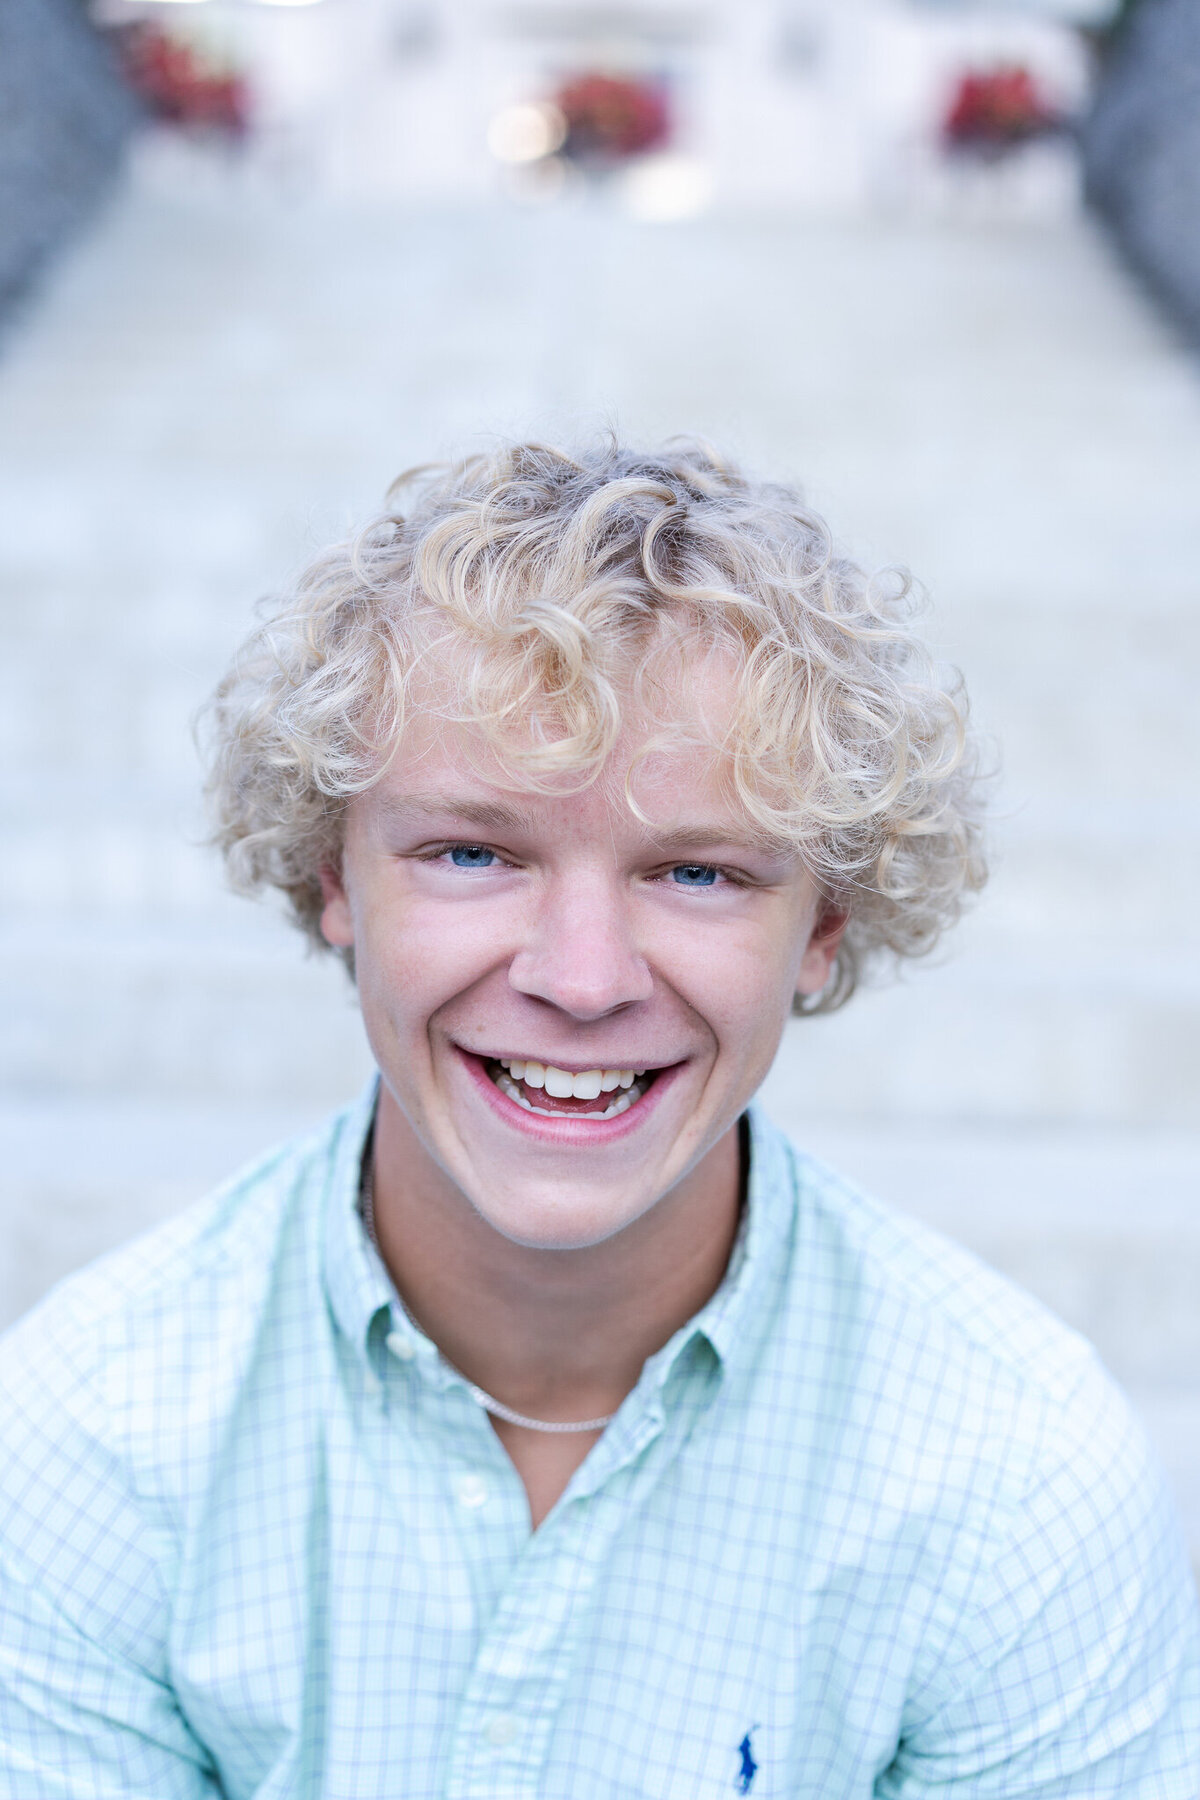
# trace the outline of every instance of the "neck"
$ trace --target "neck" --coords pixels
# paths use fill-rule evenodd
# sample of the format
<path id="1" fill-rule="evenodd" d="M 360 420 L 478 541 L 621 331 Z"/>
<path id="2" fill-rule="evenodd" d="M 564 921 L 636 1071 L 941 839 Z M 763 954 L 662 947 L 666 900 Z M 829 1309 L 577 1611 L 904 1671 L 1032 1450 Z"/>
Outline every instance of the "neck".
<path id="1" fill-rule="evenodd" d="M 734 1125 L 679 1185 L 615 1237 L 580 1250 L 544 1250 L 516 1244 L 494 1230 L 431 1160 L 385 1087 L 381 1087 L 374 1141 L 375 1226 L 380 1252 L 410 1315 L 456 1368 L 485 1391 L 521 1412 L 547 1420 L 591 1418 L 613 1413 L 637 1381 L 645 1361 L 712 1296 L 724 1275 L 737 1228 L 742 1181 L 739 1131 Z"/>

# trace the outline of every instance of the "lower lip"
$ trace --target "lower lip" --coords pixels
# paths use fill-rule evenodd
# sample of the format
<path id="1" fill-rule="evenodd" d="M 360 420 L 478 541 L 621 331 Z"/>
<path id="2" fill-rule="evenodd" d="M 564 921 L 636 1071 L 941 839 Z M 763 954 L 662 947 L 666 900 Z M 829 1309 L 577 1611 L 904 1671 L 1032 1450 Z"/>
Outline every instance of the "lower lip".
<path id="1" fill-rule="evenodd" d="M 613 1119 L 562 1116 L 552 1117 L 527 1111 L 505 1095 L 492 1080 L 483 1059 L 456 1046 L 458 1057 L 478 1092 L 498 1118 L 530 1139 L 561 1147 L 593 1147 L 606 1145 L 631 1134 L 655 1111 L 660 1100 L 684 1065 L 680 1063 L 663 1069 L 636 1103 Z"/>

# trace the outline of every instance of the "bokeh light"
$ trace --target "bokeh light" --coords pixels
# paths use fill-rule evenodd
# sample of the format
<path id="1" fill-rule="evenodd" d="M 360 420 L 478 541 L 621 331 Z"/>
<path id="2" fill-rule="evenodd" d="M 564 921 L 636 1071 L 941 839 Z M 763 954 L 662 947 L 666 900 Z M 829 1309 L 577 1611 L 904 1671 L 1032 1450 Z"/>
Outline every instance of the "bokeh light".
<path id="1" fill-rule="evenodd" d="M 528 102 L 505 107 L 494 116 L 488 127 L 487 142 L 490 153 L 500 161 L 511 164 L 526 164 L 551 156 L 561 148 L 566 136 L 566 122 L 560 110 L 552 102 Z"/>

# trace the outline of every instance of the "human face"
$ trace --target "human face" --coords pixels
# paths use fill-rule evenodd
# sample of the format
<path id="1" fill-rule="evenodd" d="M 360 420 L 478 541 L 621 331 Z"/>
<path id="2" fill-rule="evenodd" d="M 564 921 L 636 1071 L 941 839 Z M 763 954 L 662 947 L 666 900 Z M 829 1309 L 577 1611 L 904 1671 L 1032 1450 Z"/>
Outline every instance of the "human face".
<path id="1" fill-rule="evenodd" d="M 405 1138 L 405 1176 L 438 1198 L 465 1197 L 477 1215 L 514 1244 L 577 1249 L 614 1237 L 710 1163 L 770 1066 L 795 992 L 816 993 L 827 979 L 840 932 L 796 855 L 756 843 L 709 749 L 693 743 L 637 757 L 653 727 L 629 727 L 599 778 L 581 793 L 516 791 L 466 734 L 426 718 L 413 721 L 388 772 L 350 803 L 341 869 L 324 871 L 323 933 L 331 944 L 353 948 L 364 1025 Z M 706 675 L 705 715 L 730 704 L 729 686 Z M 639 819 L 625 800 L 626 779 L 649 824 Z"/>

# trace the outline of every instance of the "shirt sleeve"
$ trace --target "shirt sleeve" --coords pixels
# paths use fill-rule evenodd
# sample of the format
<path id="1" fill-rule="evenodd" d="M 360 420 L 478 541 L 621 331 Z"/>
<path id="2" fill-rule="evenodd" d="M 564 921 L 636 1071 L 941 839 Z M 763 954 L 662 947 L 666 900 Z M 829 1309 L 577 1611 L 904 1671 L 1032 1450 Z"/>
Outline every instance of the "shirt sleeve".
<path id="1" fill-rule="evenodd" d="M 0 1354 L 0 1442 L 3 1446 L 3 1476 L 0 1480 L 0 1800 L 209 1800 L 220 1791 L 210 1761 L 183 1719 L 170 1684 L 167 1657 L 169 1613 L 155 1543 L 99 1397 L 70 1364 L 66 1351 L 34 1322 L 10 1336 Z"/>
<path id="2" fill-rule="evenodd" d="M 876 1783 L 877 1800 L 1194 1800 L 1200 1795 L 1200 1627 L 1195 1586 L 1160 1467 L 1120 1395 L 1097 1369 L 1048 1436 L 1048 1470 L 1028 1491 L 1006 1536 L 981 1557 L 975 1596 L 951 1634 L 937 1673 L 914 1698 L 896 1758 Z"/>

